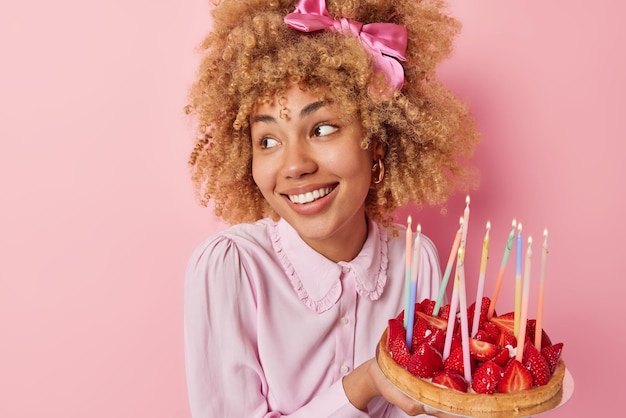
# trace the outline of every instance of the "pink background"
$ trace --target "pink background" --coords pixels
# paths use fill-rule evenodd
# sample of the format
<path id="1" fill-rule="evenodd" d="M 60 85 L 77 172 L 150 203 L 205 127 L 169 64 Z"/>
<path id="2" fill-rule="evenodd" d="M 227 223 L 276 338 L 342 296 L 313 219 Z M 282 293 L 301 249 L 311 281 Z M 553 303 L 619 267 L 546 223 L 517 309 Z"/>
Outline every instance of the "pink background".
<path id="1" fill-rule="evenodd" d="M 0 21 L 0 200 L 0 416 L 11 418 L 45 416 L 72 418 L 189 417 L 185 388 L 182 337 L 182 275 L 189 253 L 205 236 L 224 227 L 195 203 L 185 163 L 193 136 L 181 109 L 198 60 L 193 50 L 207 29 L 208 1 L 115 1 L 94 3 L 62 0 L 55 2 L 13 2 L 4 6 Z M 576 381 L 576 392 L 570 403 L 549 416 L 564 417 L 613 415 L 620 406 L 626 363 L 620 357 L 625 341 L 623 326 L 616 323 L 623 300 L 624 236 L 626 232 L 623 178 L 626 172 L 619 160 L 626 156 L 624 115 L 626 56 L 620 41 L 626 37 L 622 16 L 626 8 L 620 2 L 522 1 L 456 1 L 452 9 L 465 25 L 454 56 L 441 67 L 441 78 L 471 105 L 484 137 L 474 159 L 482 172 L 482 187 L 472 194 L 467 273 L 469 290 L 474 292 L 482 237 L 486 220 L 492 221 L 492 250 L 486 286 L 490 294 L 512 218 L 518 218 L 534 239 L 533 280 L 538 278 L 541 232 L 549 227 L 550 241 L 545 325 L 555 340 L 564 341 L 566 361 Z M 464 202 L 464 195 L 454 195 L 444 215 L 437 209 L 407 211 L 437 243 L 445 260 Z M 510 267 L 498 307 L 502 313 L 512 307 L 513 271 Z"/>

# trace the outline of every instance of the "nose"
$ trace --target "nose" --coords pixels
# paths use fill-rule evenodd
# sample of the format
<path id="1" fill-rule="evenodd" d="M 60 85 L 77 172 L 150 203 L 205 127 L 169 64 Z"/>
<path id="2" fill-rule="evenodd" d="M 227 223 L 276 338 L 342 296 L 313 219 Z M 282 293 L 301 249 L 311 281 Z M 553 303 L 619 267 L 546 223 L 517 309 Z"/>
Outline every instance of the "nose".
<path id="1" fill-rule="evenodd" d="M 314 173 L 317 169 L 318 166 L 312 152 L 307 144 L 301 142 L 297 142 L 284 146 L 281 164 L 281 175 L 285 178 L 300 178 L 306 175 Z"/>

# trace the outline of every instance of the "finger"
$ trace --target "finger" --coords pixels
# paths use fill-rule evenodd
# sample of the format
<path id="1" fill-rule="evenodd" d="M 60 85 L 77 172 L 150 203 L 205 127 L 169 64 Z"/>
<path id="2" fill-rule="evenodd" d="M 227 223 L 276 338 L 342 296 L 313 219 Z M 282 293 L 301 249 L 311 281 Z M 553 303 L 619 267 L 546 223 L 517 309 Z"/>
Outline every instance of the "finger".
<path id="1" fill-rule="evenodd" d="M 441 412 L 434 408 L 427 405 L 424 405 L 424 413 L 426 414 L 433 415 L 439 412 Z"/>
<path id="2" fill-rule="evenodd" d="M 402 392 L 392 383 L 384 375 L 376 363 L 372 363 L 370 370 L 374 383 L 378 389 L 381 396 L 394 405 L 395 405 L 410 416 L 420 415 L 424 413 L 424 406 L 419 402 L 411 398 Z"/>

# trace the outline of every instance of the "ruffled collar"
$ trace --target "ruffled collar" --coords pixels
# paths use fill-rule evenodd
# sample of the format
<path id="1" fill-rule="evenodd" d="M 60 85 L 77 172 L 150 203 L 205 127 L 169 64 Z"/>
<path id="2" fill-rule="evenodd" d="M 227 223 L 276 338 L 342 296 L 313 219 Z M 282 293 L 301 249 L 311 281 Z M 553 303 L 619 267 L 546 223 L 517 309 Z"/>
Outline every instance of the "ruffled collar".
<path id="1" fill-rule="evenodd" d="M 285 220 L 281 219 L 277 222 L 270 224 L 270 232 L 273 248 L 279 259 L 283 269 L 297 295 L 304 304 L 315 312 L 320 313 L 328 310 L 339 300 L 342 291 L 341 276 L 343 270 L 350 269 L 355 279 L 355 287 L 360 296 L 376 301 L 382 294 L 387 278 L 388 251 L 387 240 L 387 232 L 381 225 L 369 220 L 368 235 L 361 252 L 352 261 L 335 263 L 315 251 L 302 240 L 297 233 Z"/>

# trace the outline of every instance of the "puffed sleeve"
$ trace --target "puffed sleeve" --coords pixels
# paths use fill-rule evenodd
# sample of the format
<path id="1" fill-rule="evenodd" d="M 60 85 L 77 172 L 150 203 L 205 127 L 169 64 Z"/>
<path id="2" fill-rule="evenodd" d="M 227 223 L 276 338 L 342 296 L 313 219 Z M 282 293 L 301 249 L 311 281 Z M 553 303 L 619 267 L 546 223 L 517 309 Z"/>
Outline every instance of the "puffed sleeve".
<path id="1" fill-rule="evenodd" d="M 185 301 L 184 319 L 186 368 L 189 402 L 193 418 L 231 417 L 262 418 L 290 417 L 297 418 L 320 418 L 325 417 L 364 418 L 369 416 L 351 405 L 347 399 L 340 380 L 328 388 L 321 390 L 306 404 L 288 414 L 278 411 L 271 411 L 266 398 L 268 391 L 266 378 L 258 356 L 257 304 L 255 284 L 251 277 L 252 269 L 248 261 L 252 255 L 244 251 L 230 238 L 218 235 L 204 244 L 191 256 L 186 273 L 184 293 Z"/>
<path id="2" fill-rule="evenodd" d="M 280 416 L 264 414 L 268 407 L 262 393 L 266 384 L 258 358 L 256 338 L 255 292 L 249 281 L 245 262 L 231 239 L 219 235 L 196 250 L 189 261 L 185 279 L 184 295 L 185 299 L 184 322 L 186 367 L 189 399 L 192 416 L 198 418 L 237 416 L 245 417 Z"/>

